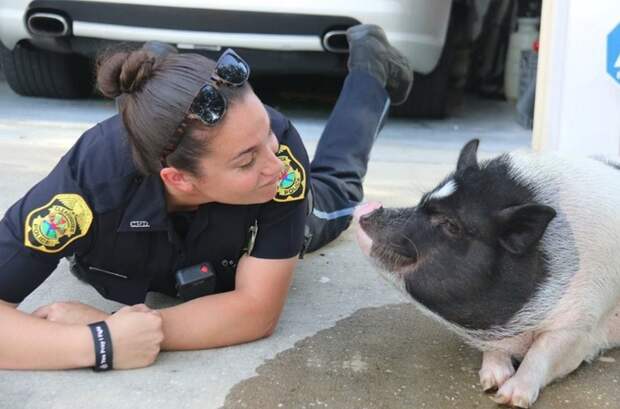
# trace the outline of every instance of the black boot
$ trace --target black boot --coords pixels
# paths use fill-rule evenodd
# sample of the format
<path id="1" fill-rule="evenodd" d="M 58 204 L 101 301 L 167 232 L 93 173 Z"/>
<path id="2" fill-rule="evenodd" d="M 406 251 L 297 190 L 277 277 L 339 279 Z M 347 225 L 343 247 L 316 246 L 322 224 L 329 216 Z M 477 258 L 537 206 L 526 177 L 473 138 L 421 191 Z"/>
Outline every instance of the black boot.
<path id="1" fill-rule="evenodd" d="M 349 71 L 356 69 L 368 72 L 380 82 L 386 89 L 390 97 L 392 105 L 398 105 L 405 102 L 411 90 L 413 82 L 413 71 L 407 59 L 396 49 L 390 45 L 382 28 L 376 25 L 358 25 L 347 29 L 347 37 L 349 44 L 349 52 L 348 67 Z"/>

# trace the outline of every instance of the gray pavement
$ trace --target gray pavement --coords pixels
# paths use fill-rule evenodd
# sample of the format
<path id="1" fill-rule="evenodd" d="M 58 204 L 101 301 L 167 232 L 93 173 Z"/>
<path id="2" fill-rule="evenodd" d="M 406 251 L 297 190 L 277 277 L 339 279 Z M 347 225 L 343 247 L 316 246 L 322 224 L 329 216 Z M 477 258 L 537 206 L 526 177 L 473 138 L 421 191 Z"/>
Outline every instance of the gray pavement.
<path id="1" fill-rule="evenodd" d="M 253 343 L 205 351 L 161 353 L 155 365 L 144 369 L 96 374 L 89 370 L 35 372 L 25 371 L 0 371 L 0 409 L 111 408 L 317 408 L 493 408 L 497 406 L 481 392 L 476 380 L 481 356 L 441 326 L 422 315 L 373 269 L 358 249 L 351 230 L 318 253 L 310 254 L 300 263 L 279 325 L 273 337 Z M 503 102 L 466 99 L 462 109 L 447 121 L 389 121 L 376 143 L 365 184 L 367 200 L 380 200 L 387 206 L 409 206 L 453 169 L 460 146 L 472 137 L 481 138 L 481 157 L 490 157 L 500 152 L 529 146 L 531 135 L 513 122 L 512 108 Z M 17 97 L 0 81 L 0 210 L 0 214 L 52 168 L 55 163 L 85 129 L 114 113 L 113 103 L 101 100 L 65 101 Z M 620 408 L 620 350 L 615 350 L 545 390 L 536 408 Z M 28 312 L 40 305 L 61 300 L 77 300 L 111 311 L 119 306 L 100 298 L 94 290 L 74 280 L 63 261 L 55 273 L 19 307 Z M 291 109 L 283 101 L 281 109 L 291 117 L 312 153 L 326 119 L 326 115 Z M 175 302 L 162 297 L 149 297 L 148 304 L 157 307 Z"/>

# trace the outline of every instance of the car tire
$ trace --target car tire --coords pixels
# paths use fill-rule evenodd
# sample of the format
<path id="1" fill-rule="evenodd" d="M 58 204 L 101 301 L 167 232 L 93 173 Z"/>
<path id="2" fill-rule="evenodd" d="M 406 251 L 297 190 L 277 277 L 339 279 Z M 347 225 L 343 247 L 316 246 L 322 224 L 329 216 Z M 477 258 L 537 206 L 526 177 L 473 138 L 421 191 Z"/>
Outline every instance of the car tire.
<path id="1" fill-rule="evenodd" d="M 83 98 L 91 95 L 93 90 L 93 77 L 90 62 L 87 58 L 74 54 L 62 54 L 34 48 L 28 44 L 19 43 L 12 51 L 0 45 L 0 59 L 7 82 L 13 91 L 20 95 L 55 98 Z"/>
<path id="2" fill-rule="evenodd" d="M 414 80 L 409 98 L 401 105 L 392 107 L 391 112 L 393 116 L 399 117 L 441 119 L 447 115 L 450 92 L 450 80 L 457 49 L 457 36 L 461 21 L 460 16 L 464 9 L 455 3 L 453 7 L 445 43 L 439 60 L 434 70 L 427 74 L 414 73 Z"/>

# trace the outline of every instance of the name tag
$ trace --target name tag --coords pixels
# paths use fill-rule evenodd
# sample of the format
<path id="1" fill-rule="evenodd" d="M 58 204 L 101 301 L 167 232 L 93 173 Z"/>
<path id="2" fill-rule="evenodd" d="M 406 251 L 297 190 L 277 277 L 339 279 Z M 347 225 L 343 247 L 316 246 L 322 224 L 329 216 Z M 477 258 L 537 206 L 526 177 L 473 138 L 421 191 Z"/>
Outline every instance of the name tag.
<path id="1" fill-rule="evenodd" d="M 148 221 L 131 221 L 130 223 L 130 227 L 133 228 L 150 228 L 150 225 Z"/>

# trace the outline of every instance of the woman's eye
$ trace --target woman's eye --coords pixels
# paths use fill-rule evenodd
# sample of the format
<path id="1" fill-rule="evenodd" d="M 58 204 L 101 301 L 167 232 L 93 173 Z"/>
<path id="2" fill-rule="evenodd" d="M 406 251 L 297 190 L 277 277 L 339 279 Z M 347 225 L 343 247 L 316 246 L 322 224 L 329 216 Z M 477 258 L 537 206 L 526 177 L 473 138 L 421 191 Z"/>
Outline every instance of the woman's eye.
<path id="1" fill-rule="evenodd" d="M 241 169 L 247 169 L 253 166 L 256 161 L 256 157 L 257 156 L 253 155 L 251 160 L 248 162 L 240 166 Z"/>

